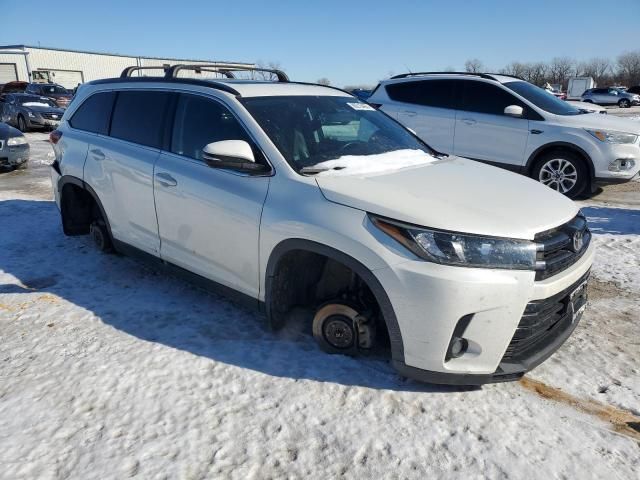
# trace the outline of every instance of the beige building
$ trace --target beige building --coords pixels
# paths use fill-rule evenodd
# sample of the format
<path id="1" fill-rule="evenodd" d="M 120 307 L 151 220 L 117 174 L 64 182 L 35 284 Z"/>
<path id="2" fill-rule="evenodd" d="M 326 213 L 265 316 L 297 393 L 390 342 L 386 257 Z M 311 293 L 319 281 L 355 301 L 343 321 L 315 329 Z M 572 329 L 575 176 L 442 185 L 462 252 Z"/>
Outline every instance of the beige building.
<path id="1" fill-rule="evenodd" d="M 0 84 L 16 80 L 32 82 L 50 82 L 57 83 L 67 88 L 73 88 L 82 83 L 98 79 L 118 77 L 124 68 L 131 66 L 156 66 L 161 67 L 180 63 L 187 64 L 208 64 L 213 63 L 237 67 L 254 65 L 250 63 L 168 58 L 145 57 L 106 53 L 29 46 L 25 45 L 0 46 Z M 162 74 L 160 70 L 156 72 L 150 71 L 142 71 L 143 74 L 154 75 Z M 196 75 L 208 76 L 207 72 L 201 72 Z"/>

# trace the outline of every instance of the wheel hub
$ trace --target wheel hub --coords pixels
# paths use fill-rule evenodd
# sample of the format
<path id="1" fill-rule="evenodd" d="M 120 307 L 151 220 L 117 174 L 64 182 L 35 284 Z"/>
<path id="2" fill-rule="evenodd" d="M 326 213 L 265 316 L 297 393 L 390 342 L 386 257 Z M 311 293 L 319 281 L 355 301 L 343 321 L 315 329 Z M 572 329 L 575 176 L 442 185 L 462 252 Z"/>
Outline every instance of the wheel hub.
<path id="1" fill-rule="evenodd" d="M 353 323 L 350 318 L 340 315 L 333 315 L 324 322 L 323 329 L 323 336 L 328 343 L 335 348 L 340 349 L 345 349 L 349 348 L 353 345 L 354 339 Z"/>
<path id="2" fill-rule="evenodd" d="M 574 165 L 569 161 L 565 159 L 553 159 L 546 162 L 542 167 L 539 174 L 539 181 L 561 193 L 567 193 L 575 186 L 578 180 L 578 173 Z"/>

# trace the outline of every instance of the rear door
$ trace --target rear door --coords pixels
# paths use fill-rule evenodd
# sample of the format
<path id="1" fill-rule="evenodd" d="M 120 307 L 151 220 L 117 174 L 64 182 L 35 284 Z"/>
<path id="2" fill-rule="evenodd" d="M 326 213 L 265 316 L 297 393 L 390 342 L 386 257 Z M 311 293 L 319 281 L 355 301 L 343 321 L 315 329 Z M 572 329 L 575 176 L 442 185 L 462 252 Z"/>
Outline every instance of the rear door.
<path id="1" fill-rule="evenodd" d="M 436 150 L 446 153 L 452 153 L 455 129 L 454 80 L 442 79 L 418 80 L 388 84 L 385 88 L 390 99 L 394 102 L 393 107 L 397 119 L 404 125 L 412 129 L 419 137 Z"/>
<path id="2" fill-rule="evenodd" d="M 173 93 L 162 91 L 144 91 L 129 89 L 117 92 L 108 135 L 97 135 L 92 139 L 87 155 L 84 172 L 84 178 L 98 194 L 107 215 L 114 238 L 153 255 L 159 255 L 159 241 L 153 194 L 153 170 L 165 137 L 165 127 Z"/>
<path id="3" fill-rule="evenodd" d="M 506 167 L 518 167 L 524 164 L 524 154 L 529 134 L 529 122 L 526 117 L 529 109 L 526 105 L 510 93 L 496 85 L 478 80 L 460 80 L 461 88 L 461 94 L 456 115 L 454 150 L 455 155 L 502 165 Z M 515 118 L 504 114 L 504 109 L 511 105 L 522 106 L 526 115 L 522 118 Z"/>
<path id="4" fill-rule="evenodd" d="M 155 199 L 162 258 L 178 266 L 254 297 L 258 296 L 259 289 L 258 256 L 260 219 L 270 180 L 269 175 L 255 175 L 210 167 L 202 160 L 202 149 L 209 143 L 224 140 L 243 140 L 251 143 L 257 162 L 266 161 L 244 128 L 229 109 L 219 101 L 206 96 L 181 93 L 176 106 L 169 151 L 162 152 L 155 166 Z"/>

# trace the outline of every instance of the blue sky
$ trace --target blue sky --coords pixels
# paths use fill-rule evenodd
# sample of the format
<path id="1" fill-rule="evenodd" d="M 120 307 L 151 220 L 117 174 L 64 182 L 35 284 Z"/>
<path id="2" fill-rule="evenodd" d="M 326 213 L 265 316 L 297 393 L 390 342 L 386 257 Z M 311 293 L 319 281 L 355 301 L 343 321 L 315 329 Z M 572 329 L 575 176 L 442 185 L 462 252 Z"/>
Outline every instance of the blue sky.
<path id="1" fill-rule="evenodd" d="M 613 59 L 620 53 L 640 48 L 640 0 L 618 0 L 614 2 L 561 0 L 552 1 L 367 1 L 223 1 L 187 0 L 169 2 L 141 0 L 114 0 L 94 2 L 87 0 L 66 0 L 59 2 L 32 0 L 27 2 L 0 0 L 2 15 L 0 44 L 26 44 L 142 55 L 219 60 L 278 62 L 293 79 L 307 81 L 327 77 L 337 86 L 359 83 L 373 84 L 393 72 L 437 70 L 450 66 L 462 69 L 466 58 L 481 58 L 489 70 L 496 70 L 513 60 L 526 61 L 548 60 L 555 56 L 570 56 L 579 60 L 599 55 Z"/>

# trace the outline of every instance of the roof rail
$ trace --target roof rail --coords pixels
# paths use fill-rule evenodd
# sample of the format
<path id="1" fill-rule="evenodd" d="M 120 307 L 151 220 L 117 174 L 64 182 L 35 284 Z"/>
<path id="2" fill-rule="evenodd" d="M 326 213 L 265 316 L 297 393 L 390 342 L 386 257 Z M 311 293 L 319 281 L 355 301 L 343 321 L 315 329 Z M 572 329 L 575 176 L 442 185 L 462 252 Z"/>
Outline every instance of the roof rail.
<path id="1" fill-rule="evenodd" d="M 513 78 L 525 81 L 525 79 L 519 76 L 515 75 L 508 74 L 504 73 L 492 73 L 488 72 L 484 74 L 486 75 L 495 76 L 502 76 L 506 77 Z"/>
<path id="2" fill-rule="evenodd" d="M 233 95 L 240 96 L 239 92 L 228 84 L 210 80 L 187 78 L 169 78 L 153 76 L 154 77 L 121 77 L 117 78 L 109 78 L 90 81 L 86 83 L 92 85 L 96 85 L 120 83 L 141 83 L 166 82 L 178 84 L 189 84 L 211 88 L 229 93 Z"/>
<path id="3" fill-rule="evenodd" d="M 133 72 L 141 70 L 155 70 L 162 69 L 165 73 L 168 67 L 162 66 L 129 66 L 131 67 L 126 67 L 121 73 L 120 78 L 126 78 L 131 77 Z"/>
<path id="4" fill-rule="evenodd" d="M 278 82 L 289 82 L 288 76 L 281 70 L 256 67 L 230 66 L 232 65 L 220 63 L 215 63 L 211 64 L 180 64 L 174 65 L 168 68 L 165 73 L 165 78 L 176 78 L 180 70 L 198 70 L 211 71 L 223 74 L 230 78 L 235 78 L 234 72 L 242 71 L 261 72 L 270 73 L 276 75 Z"/>
<path id="5" fill-rule="evenodd" d="M 393 76 L 389 79 L 396 79 L 405 78 L 413 76 L 428 75 L 456 75 L 477 76 L 483 78 L 490 79 L 494 79 L 488 74 L 483 73 L 461 72 L 447 72 L 437 71 L 435 72 L 412 72 Z"/>

